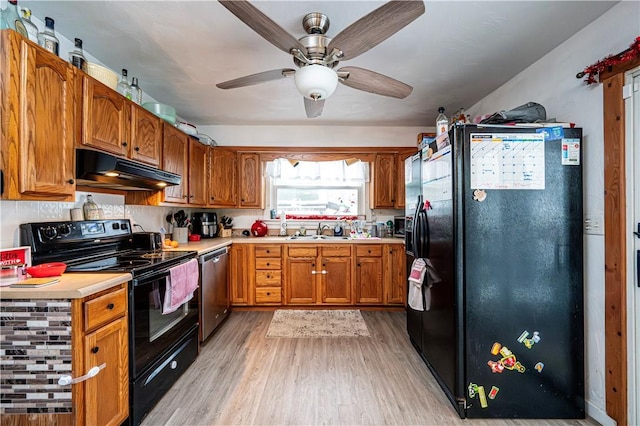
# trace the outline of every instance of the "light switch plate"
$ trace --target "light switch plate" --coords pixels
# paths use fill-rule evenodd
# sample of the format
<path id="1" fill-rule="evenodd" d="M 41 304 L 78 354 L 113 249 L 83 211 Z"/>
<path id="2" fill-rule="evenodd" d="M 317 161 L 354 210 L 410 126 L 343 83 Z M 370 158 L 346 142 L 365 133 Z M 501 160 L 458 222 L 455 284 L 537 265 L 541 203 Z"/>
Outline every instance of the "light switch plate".
<path id="1" fill-rule="evenodd" d="M 584 218 L 584 234 L 600 235 L 604 235 L 604 217 L 601 215 L 589 215 Z"/>

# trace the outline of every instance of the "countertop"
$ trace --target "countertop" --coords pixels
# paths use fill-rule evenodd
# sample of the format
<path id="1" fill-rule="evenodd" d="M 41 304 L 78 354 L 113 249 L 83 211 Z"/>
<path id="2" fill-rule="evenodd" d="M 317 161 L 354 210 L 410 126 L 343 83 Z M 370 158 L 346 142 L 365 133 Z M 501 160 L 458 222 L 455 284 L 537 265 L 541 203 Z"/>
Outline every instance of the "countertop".
<path id="1" fill-rule="evenodd" d="M 57 283 L 41 287 L 33 288 L 13 288 L 8 286 L 0 287 L 0 299 L 79 299 L 110 288 L 119 284 L 130 281 L 133 277 L 128 273 L 66 273 L 59 277 L 60 281 Z"/>
<path id="2" fill-rule="evenodd" d="M 131 280 L 132 276 L 127 273 L 64 273 L 58 283 L 36 288 L 22 288 L 0 287 L 0 299 L 72 299 L 83 298 L 90 295 Z M 170 251 L 195 251 L 200 255 L 233 244 L 272 244 L 276 243 L 283 244 L 403 244 L 404 240 L 400 238 L 318 239 L 314 238 L 298 239 L 290 239 L 286 237 L 274 236 L 264 237 L 242 237 L 202 239 L 201 241 L 184 243 L 180 244 L 178 248 L 164 249 Z"/>

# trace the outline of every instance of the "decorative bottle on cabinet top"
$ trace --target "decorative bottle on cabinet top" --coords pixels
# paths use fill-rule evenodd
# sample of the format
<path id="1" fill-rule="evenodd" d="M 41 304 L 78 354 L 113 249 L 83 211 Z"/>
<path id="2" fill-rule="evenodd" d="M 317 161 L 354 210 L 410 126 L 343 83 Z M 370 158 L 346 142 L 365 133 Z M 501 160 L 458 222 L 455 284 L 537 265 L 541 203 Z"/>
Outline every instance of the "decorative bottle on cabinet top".
<path id="1" fill-rule="evenodd" d="M 17 4 L 17 0 L 9 0 L 7 7 L 1 11 L 0 29 L 11 29 L 17 32 L 26 38 L 30 37 L 28 33 L 18 11 Z"/>
<path id="2" fill-rule="evenodd" d="M 128 74 L 127 69 L 122 69 L 122 72 L 120 80 L 117 86 L 117 91 L 128 99 L 132 99 L 132 92 L 131 87 L 128 81 L 127 74 Z"/>
<path id="3" fill-rule="evenodd" d="M 29 40 L 34 41 L 32 42 L 38 43 L 38 29 L 36 25 L 31 21 L 31 16 L 32 14 L 30 8 L 22 8 L 22 17 L 23 23 L 27 31 Z"/>
<path id="4" fill-rule="evenodd" d="M 54 25 L 54 20 L 49 17 L 45 17 L 45 29 L 38 34 L 38 44 L 50 52 L 56 54 L 54 55 L 59 55 L 59 41 L 55 34 Z"/>
<path id="5" fill-rule="evenodd" d="M 69 53 L 69 61 L 71 64 L 85 72 L 87 71 L 87 62 L 85 57 L 83 53 L 82 40 L 78 38 L 75 38 L 75 50 Z"/>
<path id="6" fill-rule="evenodd" d="M 141 106 L 142 102 L 142 89 L 139 87 L 138 82 L 138 78 L 133 76 L 132 81 L 131 87 L 132 100 Z"/>

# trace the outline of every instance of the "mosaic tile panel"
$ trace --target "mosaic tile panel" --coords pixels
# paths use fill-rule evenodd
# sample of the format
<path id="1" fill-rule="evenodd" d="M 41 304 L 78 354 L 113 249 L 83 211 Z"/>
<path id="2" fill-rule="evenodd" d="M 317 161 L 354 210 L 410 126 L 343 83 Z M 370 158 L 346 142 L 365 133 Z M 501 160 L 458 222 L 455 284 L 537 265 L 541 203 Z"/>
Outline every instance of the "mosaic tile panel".
<path id="1" fill-rule="evenodd" d="M 0 414 L 55 413 L 72 413 L 71 386 L 58 386 L 58 378 L 65 373 L 71 375 L 72 365 L 71 336 L 71 302 L 67 300 L 0 300 Z"/>

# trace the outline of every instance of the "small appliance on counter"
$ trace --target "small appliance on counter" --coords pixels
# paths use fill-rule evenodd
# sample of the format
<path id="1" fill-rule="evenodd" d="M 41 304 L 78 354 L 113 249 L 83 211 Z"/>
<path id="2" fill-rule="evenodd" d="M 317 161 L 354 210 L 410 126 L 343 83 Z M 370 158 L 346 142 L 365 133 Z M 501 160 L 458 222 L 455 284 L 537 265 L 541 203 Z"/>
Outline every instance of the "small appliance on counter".
<path id="1" fill-rule="evenodd" d="M 203 238 L 210 238 L 217 237 L 218 233 L 218 227 L 217 214 L 214 212 L 198 212 L 193 214 L 192 227 L 192 234 L 200 235 L 202 239 Z"/>

